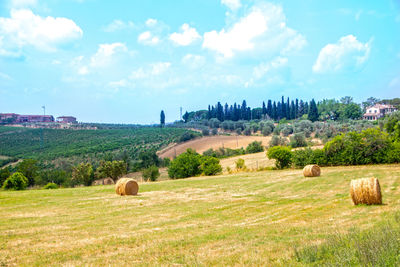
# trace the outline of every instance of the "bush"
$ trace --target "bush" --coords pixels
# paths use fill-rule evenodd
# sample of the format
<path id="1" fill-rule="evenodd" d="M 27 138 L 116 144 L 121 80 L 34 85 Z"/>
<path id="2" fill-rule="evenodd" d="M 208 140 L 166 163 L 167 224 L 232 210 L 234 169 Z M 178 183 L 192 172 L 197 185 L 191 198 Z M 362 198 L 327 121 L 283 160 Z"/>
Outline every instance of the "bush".
<path id="1" fill-rule="evenodd" d="M 205 136 L 209 136 L 210 132 L 209 129 L 205 128 L 203 129 L 202 130 L 202 134 Z"/>
<path id="2" fill-rule="evenodd" d="M 11 175 L 9 168 L 2 168 L 4 169 L 0 169 L 0 186 L 3 185 L 4 181 Z"/>
<path id="3" fill-rule="evenodd" d="M 58 185 L 54 183 L 50 183 L 46 184 L 43 188 L 44 189 L 58 189 Z"/>
<path id="4" fill-rule="evenodd" d="M 201 155 L 200 155 L 193 150 L 192 149 L 188 149 L 187 151 L 181 154 L 172 161 L 168 169 L 168 173 L 169 177 L 174 179 L 179 178 L 185 178 L 200 175 L 201 173 L 200 167 L 201 163 Z"/>
<path id="5" fill-rule="evenodd" d="M 195 176 L 202 174 L 207 175 L 216 175 L 222 171 L 222 167 L 221 167 L 217 158 L 208 156 L 202 156 L 191 149 L 189 149 L 184 153 L 183 153 L 176 158 L 171 163 L 169 167 L 168 172 L 169 177 L 174 179 L 179 178 L 185 178 Z"/>
<path id="6" fill-rule="evenodd" d="M 217 128 L 213 128 L 211 132 L 212 132 L 212 135 L 217 135 L 218 133 L 218 129 Z"/>
<path id="7" fill-rule="evenodd" d="M 290 125 L 285 125 L 282 129 L 281 131 L 284 136 L 287 136 L 293 133 L 293 127 Z"/>
<path id="8" fill-rule="evenodd" d="M 246 127 L 243 132 L 245 134 L 243 135 L 250 136 L 251 134 L 251 128 L 250 127 Z"/>
<path id="9" fill-rule="evenodd" d="M 200 171 L 201 169 L 202 174 L 209 176 L 214 175 L 216 175 L 222 172 L 222 167 L 221 167 L 219 159 L 218 159 L 214 157 L 203 157 L 202 162 L 200 166 Z"/>
<path id="10" fill-rule="evenodd" d="M 302 132 L 298 132 L 300 133 L 295 133 L 294 135 L 290 137 L 290 146 L 294 148 L 301 147 L 305 147 L 307 146 L 307 142 L 305 136 Z"/>
<path id="11" fill-rule="evenodd" d="M 285 138 L 281 138 L 283 137 L 277 135 L 273 135 L 269 143 L 269 147 L 279 146 L 283 146 L 286 145 L 287 142 Z"/>
<path id="12" fill-rule="evenodd" d="M 235 161 L 236 167 L 236 169 L 244 169 L 246 167 L 245 164 L 245 160 L 240 158 Z"/>
<path id="13" fill-rule="evenodd" d="M 291 151 L 289 147 L 276 146 L 268 149 L 267 154 L 268 158 L 276 160 L 275 164 L 278 169 L 282 169 L 290 167 L 292 163 L 292 155 Z"/>
<path id="14" fill-rule="evenodd" d="M 72 180 L 74 184 L 75 185 L 79 184 L 83 184 L 87 186 L 91 185 L 94 179 L 94 174 L 93 169 L 91 164 L 87 163 L 82 163 L 73 168 L 72 175 Z"/>
<path id="15" fill-rule="evenodd" d="M 251 143 L 247 146 L 246 151 L 246 153 L 256 153 L 264 151 L 264 146 L 263 148 L 262 143 L 260 140 L 259 142 L 255 141 Z"/>
<path id="16" fill-rule="evenodd" d="M 186 132 L 180 137 L 179 141 L 181 142 L 185 142 L 195 138 L 197 136 L 192 132 Z"/>
<path id="17" fill-rule="evenodd" d="M 100 177 L 110 177 L 115 182 L 121 177 L 125 174 L 127 173 L 127 166 L 125 162 L 123 161 L 102 161 L 97 171 Z M 90 182 L 89 186 L 92 183 Z"/>
<path id="18" fill-rule="evenodd" d="M 2 188 L 4 189 L 23 190 L 27 188 L 28 184 L 28 180 L 22 173 L 18 172 L 16 172 L 6 179 L 4 183 Z"/>
<path id="19" fill-rule="evenodd" d="M 142 175 L 144 180 L 149 181 L 155 181 L 159 178 L 160 174 L 159 170 L 157 166 L 152 166 L 148 168 L 143 170 Z"/>

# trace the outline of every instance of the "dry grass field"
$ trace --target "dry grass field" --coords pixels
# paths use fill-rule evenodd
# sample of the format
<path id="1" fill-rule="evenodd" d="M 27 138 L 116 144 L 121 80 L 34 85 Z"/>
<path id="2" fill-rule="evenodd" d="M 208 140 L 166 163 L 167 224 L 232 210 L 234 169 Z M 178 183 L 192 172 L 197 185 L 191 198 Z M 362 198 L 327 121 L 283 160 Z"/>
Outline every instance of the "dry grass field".
<path id="1" fill-rule="evenodd" d="M 208 266 L 212 265 L 227 266 L 237 265 L 244 266 L 302 266 L 293 260 L 294 248 L 301 248 L 310 244 L 320 244 L 332 233 L 348 231 L 351 227 L 368 228 L 400 208 L 400 165 L 379 165 L 371 166 L 337 167 L 323 168 L 321 178 L 303 178 L 301 170 L 268 171 L 243 173 L 213 177 L 200 177 L 181 180 L 172 180 L 150 183 L 140 183 L 139 196 L 121 197 L 115 194 L 113 186 L 100 186 L 52 190 L 0 191 L 0 266 L 14 265 L 31 266 L 97 266 L 101 265 L 124 266 L 130 265 L 151 266 Z M 382 187 L 384 206 L 353 206 L 349 194 L 350 179 L 362 177 L 378 177 Z"/>
<path id="2" fill-rule="evenodd" d="M 220 163 L 223 169 L 223 172 L 226 174 L 228 166 L 233 171 L 236 167 L 236 161 L 240 158 L 245 160 L 245 164 L 248 169 L 251 170 L 256 170 L 260 168 L 270 167 L 274 167 L 275 165 L 275 160 L 268 159 L 266 155 L 266 151 L 262 152 L 243 155 L 222 159 L 221 158 Z"/>
<path id="3" fill-rule="evenodd" d="M 271 138 L 270 136 L 265 137 L 263 136 L 213 136 L 209 137 L 204 137 L 195 139 L 181 144 L 170 146 L 159 153 L 159 158 L 173 158 L 178 155 L 184 152 L 189 148 L 195 149 L 198 153 L 202 153 L 210 148 L 217 149 L 221 147 L 234 149 L 241 148 L 241 147 L 246 148 L 248 144 L 254 141 L 261 141 L 264 146 L 268 145 Z"/>

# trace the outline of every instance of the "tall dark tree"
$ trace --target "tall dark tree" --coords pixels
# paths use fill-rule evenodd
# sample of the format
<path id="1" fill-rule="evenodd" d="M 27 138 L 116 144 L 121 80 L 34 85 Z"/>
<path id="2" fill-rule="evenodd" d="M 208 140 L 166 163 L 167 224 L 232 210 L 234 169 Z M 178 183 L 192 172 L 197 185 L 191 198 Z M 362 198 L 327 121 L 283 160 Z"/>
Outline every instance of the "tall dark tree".
<path id="1" fill-rule="evenodd" d="M 223 116 L 224 118 L 223 112 L 223 108 L 220 102 L 218 102 L 216 106 L 216 117 L 219 121 L 223 121 L 224 120 Z"/>
<path id="2" fill-rule="evenodd" d="M 304 114 L 308 114 L 309 110 L 309 106 L 308 102 L 305 102 L 304 105 Z"/>
<path id="3" fill-rule="evenodd" d="M 290 107 L 290 119 L 296 119 L 296 113 L 295 115 L 296 111 L 294 102 L 292 99 Z"/>
<path id="4" fill-rule="evenodd" d="M 245 100 L 243 100 L 241 108 L 241 119 L 246 120 L 247 120 L 247 105 Z"/>
<path id="5" fill-rule="evenodd" d="M 273 120 L 277 120 L 278 118 L 278 111 L 277 106 L 275 101 L 274 101 L 271 113 L 271 116 Z"/>
<path id="6" fill-rule="evenodd" d="M 262 113 L 263 115 L 267 114 L 267 109 L 264 101 L 263 100 L 262 107 Z"/>
<path id="7" fill-rule="evenodd" d="M 267 108 L 267 112 L 268 116 L 271 116 L 269 117 L 273 118 L 272 107 L 273 109 L 272 105 L 272 101 L 270 100 L 268 100 Z"/>
<path id="8" fill-rule="evenodd" d="M 277 105 L 277 109 L 276 120 L 279 120 L 283 118 L 283 110 L 282 106 L 283 106 L 284 106 L 284 104 L 282 105 L 283 104 L 282 103 L 278 101 Z"/>
<path id="9" fill-rule="evenodd" d="M 286 107 L 286 118 L 288 119 L 292 119 L 290 118 L 291 114 L 290 105 L 289 97 L 287 98 Z"/>
<path id="10" fill-rule="evenodd" d="M 165 114 L 163 110 L 162 110 L 160 114 L 160 123 L 161 127 L 164 127 L 165 125 Z"/>
<path id="11" fill-rule="evenodd" d="M 182 118 L 183 118 L 184 122 L 187 123 L 189 118 L 189 113 L 186 111 Z"/>
<path id="12" fill-rule="evenodd" d="M 211 119 L 211 107 L 212 106 L 208 105 L 208 109 L 207 118 L 208 120 Z"/>
<path id="13" fill-rule="evenodd" d="M 280 107 L 281 107 L 280 110 L 279 119 L 281 119 L 285 117 L 286 117 L 287 112 L 286 109 L 285 101 L 284 100 L 284 96 L 282 96 L 281 104 Z M 278 105 L 279 107 L 279 102 Z"/>
<path id="14" fill-rule="evenodd" d="M 310 102 L 310 105 L 308 115 L 308 119 L 313 122 L 317 121 L 319 116 L 318 111 L 318 109 L 315 101 L 314 100 L 313 98 Z"/>
<path id="15" fill-rule="evenodd" d="M 229 120 L 229 107 L 227 103 L 226 103 L 224 107 L 224 120 Z"/>
<path id="16" fill-rule="evenodd" d="M 296 97 L 295 110 L 295 117 L 296 119 L 300 116 L 298 116 L 299 108 L 299 101 Z"/>

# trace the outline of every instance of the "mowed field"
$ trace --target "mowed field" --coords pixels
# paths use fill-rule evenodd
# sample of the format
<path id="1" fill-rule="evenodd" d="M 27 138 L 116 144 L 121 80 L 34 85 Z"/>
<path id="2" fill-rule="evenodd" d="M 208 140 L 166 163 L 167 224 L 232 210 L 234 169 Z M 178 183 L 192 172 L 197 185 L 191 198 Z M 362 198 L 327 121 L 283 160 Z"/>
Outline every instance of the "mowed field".
<path id="1" fill-rule="evenodd" d="M 205 137 L 199 138 L 180 144 L 168 147 L 159 153 L 159 158 L 173 158 L 178 155 L 184 152 L 189 148 L 196 150 L 198 153 L 202 153 L 207 150 L 211 148 L 215 150 L 221 147 L 234 149 L 241 148 L 241 147 L 245 148 L 252 142 L 257 141 L 261 141 L 264 146 L 268 145 L 271 138 L 270 136 L 265 137 L 263 136 L 212 136 L 210 137 Z"/>
<path id="2" fill-rule="evenodd" d="M 400 208 L 400 164 L 371 166 L 337 167 L 323 168 L 321 178 L 303 178 L 301 170 L 268 171 L 243 173 L 213 177 L 201 177 L 140 184 L 140 192 L 138 196 L 121 197 L 116 195 L 113 186 L 101 186 L 52 190 L 0 191 L 0 265 L 47 266 L 65 265 L 69 266 L 98 265 L 126 266 L 130 265 L 153 266 L 207 266 L 214 265 L 227 266 L 231 265 L 252 266 L 268 265 L 294 266 L 301 265 L 293 260 L 294 248 L 301 248 L 310 244 L 321 244 L 330 234 L 347 232 L 351 227 L 368 228 Z M 349 184 L 351 179 L 362 177 L 378 177 L 382 186 L 384 206 L 353 206 L 349 196 Z"/>

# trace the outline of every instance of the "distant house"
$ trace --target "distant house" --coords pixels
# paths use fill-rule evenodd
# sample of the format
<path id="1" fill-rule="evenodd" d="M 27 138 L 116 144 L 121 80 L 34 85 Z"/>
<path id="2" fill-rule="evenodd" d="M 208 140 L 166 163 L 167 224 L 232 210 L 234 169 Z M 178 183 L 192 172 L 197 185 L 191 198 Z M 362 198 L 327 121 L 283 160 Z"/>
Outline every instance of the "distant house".
<path id="1" fill-rule="evenodd" d="M 15 121 L 17 120 L 19 115 L 14 113 L 0 113 L 0 121 Z"/>
<path id="2" fill-rule="evenodd" d="M 54 122 L 54 117 L 50 115 L 18 115 L 17 121 L 15 122 L 20 123 L 37 123 L 50 122 Z"/>
<path id="3" fill-rule="evenodd" d="M 363 119 L 366 120 L 372 120 L 370 121 L 376 120 L 385 116 L 386 115 L 396 111 L 398 110 L 393 106 L 392 105 L 380 104 L 376 104 L 376 105 L 369 107 L 366 109 L 366 113 L 363 115 Z"/>
<path id="4" fill-rule="evenodd" d="M 60 123 L 77 123 L 77 119 L 75 117 L 71 116 L 59 116 L 61 117 L 57 117 L 57 122 Z"/>

